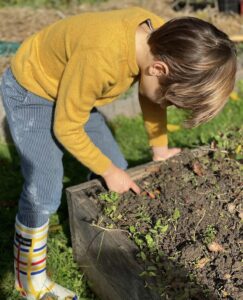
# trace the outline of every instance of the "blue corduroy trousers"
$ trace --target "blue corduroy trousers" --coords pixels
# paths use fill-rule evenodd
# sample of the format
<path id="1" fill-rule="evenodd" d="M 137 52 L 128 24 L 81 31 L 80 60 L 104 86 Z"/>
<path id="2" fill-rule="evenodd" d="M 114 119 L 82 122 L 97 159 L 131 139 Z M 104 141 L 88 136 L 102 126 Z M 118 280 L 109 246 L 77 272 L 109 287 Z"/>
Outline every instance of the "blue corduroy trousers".
<path id="1" fill-rule="evenodd" d="M 62 162 L 63 152 L 63 148 L 56 139 L 53 133 L 53 119 L 55 107 L 55 103 L 38 96 L 30 92 L 18 84 L 9 67 L 5 72 L 2 79 L 1 90 L 3 103 L 11 134 L 20 158 L 22 174 L 24 178 L 24 185 L 20 196 L 17 216 L 19 221 L 24 225 L 30 227 L 38 227 L 46 223 L 52 213 L 56 212 L 60 204 L 63 184 L 63 166 Z M 123 169 L 127 169 L 127 163 L 111 133 L 105 122 L 104 117 L 94 108 L 85 127 L 86 132 L 96 146 L 106 155 L 112 160 L 114 164 Z"/>

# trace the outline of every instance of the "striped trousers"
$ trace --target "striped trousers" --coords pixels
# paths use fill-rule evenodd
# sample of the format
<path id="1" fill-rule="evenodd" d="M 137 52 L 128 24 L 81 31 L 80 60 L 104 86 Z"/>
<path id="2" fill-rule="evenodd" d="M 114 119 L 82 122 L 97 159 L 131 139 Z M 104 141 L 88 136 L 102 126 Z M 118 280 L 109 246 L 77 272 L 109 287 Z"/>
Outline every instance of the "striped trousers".
<path id="1" fill-rule="evenodd" d="M 63 148 L 56 139 L 53 133 L 53 119 L 55 103 L 38 96 L 30 92 L 18 84 L 9 67 L 4 73 L 1 86 L 2 98 L 11 134 L 20 158 L 22 174 L 24 178 L 24 184 L 20 197 L 17 217 L 22 224 L 29 227 L 39 227 L 46 223 L 52 213 L 56 212 L 59 206 L 62 192 L 63 168 L 62 160 L 63 154 Z M 127 169 L 127 163 L 104 120 L 103 116 L 94 108 L 86 125 L 85 130 L 95 145 L 119 167 L 123 169 Z"/>

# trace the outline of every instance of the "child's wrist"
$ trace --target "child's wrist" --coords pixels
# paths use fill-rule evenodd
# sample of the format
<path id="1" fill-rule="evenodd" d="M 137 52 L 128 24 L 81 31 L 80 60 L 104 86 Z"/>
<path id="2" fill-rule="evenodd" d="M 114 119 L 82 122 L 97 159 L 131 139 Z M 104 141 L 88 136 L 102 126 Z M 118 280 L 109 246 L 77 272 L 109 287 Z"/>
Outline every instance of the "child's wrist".
<path id="1" fill-rule="evenodd" d="M 151 148 L 154 154 L 159 153 L 166 152 L 168 149 L 168 145 L 165 145 L 161 146 L 152 146 Z"/>
<path id="2" fill-rule="evenodd" d="M 113 175 L 113 172 L 118 168 L 112 163 L 111 163 L 107 170 L 102 174 L 100 175 L 104 178 L 105 178 L 111 175 L 112 173 Z"/>

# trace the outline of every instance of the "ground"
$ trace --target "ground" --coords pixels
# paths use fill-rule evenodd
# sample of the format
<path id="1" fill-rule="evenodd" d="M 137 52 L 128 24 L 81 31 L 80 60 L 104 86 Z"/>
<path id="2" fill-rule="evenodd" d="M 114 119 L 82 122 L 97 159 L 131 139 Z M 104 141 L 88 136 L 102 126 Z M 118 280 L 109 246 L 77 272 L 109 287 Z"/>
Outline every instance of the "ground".
<path id="1" fill-rule="evenodd" d="M 173 158 L 164 163 L 158 171 L 137 182 L 143 191 L 140 196 L 130 192 L 121 196 L 111 193 L 103 193 L 97 198 L 97 189 L 94 198 L 103 213 L 99 218 L 98 225 L 112 229 L 116 228 L 130 232 L 130 238 L 138 245 L 137 259 L 144 267 L 144 271 L 141 276 L 146 280 L 150 277 L 155 278 L 155 283 L 150 287 L 158 291 L 162 299 L 198 300 L 215 299 L 225 299 L 232 300 L 242 299 L 243 295 L 241 288 L 243 283 L 242 270 L 242 240 L 240 236 L 243 218 L 242 202 L 243 196 L 243 169 L 240 162 L 230 158 L 224 151 L 212 151 L 200 157 L 195 158 L 191 152 L 184 151 L 180 158 Z M 107 220 L 104 216 L 108 216 Z"/>
<path id="2" fill-rule="evenodd" d="M 54 9 L 41 8 L 35 9 L 26 7 L 22 8 L 17 7 L 5 8 L 0 9 L 0 41 L 7 41 L 22 42 L 27 37 L 36 32 L 45 26 L 68 16 L 87 11 L 105 10 L 121 8 L 138 5 L 154 12 L 162 17 L 166 20 L 178 16 L 192 15 L 211 22 L 231 36 L 243 34 L 243 16 L 231 14 L 218 14 L 217 9 L 209 6 L 202 10 L 198 10 L 194 12 L 190 9 L 185 9 L 176 13 L 172 8 L 172 0 L 167 0 L 163 1 L 159 0 L 152 0 L 148 1 L 142 0 L 132 0 L 118 1 L 110 0 L 99 4 L 91 5 L 86 3 L 77 7 Z M 10 58 L 8 57 L 0 57 L 0 74 L 9 64 Z"/>

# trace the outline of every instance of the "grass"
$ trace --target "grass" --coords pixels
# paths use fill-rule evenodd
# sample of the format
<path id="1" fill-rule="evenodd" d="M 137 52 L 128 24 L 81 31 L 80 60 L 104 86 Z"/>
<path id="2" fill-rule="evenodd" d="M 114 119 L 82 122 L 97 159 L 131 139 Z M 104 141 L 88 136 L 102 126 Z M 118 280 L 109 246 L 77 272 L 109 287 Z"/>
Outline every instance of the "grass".
<path id="1" fill-rule="evenodd" d="M 168 112 L 168 124 L 178 125 L 178 129 L 176 131 L 168 133 L 170 147 L 194 148 L 203 145 L 210 145 L 210 143 L 214 141 L 219 147 L 228 149 L 233 154 L 242 142 L 242 135 L 243 127 L 242 123 L 243 117 L 243 111 L 242 107 L 243 97 L 243 82 L 239 82 L 238 87 L 239 91 L 238 98 L 230 99 L 222 112 L 218 116 L 208 123 L 193 129 L 184 129 L 181 125 L 186 113 L 173 107 L 169 107 Z M 151 155 L 143 122 L 141 115 L 131 119 L 119 116 L 110 124 L 114 135 L 119 143 L 124 154 L 131 166 L 146 162 L 151 159 Z M 235 137 L 234 141 L 230 138 L 233 136 Z M 238 158 L 240 158 L 242 154 L 238 154 Z"/>
<path id="2" fill-rule="evenodd" d="M 13 265 L 12 246 L 15 214 L 17 209 L 17 200 L 20 193 L 23 181 L 21 176 L 20 165 L 16 150 L 13 145 L 0 143 L 0 207 L 1 211 L 0 226 L 1 230 L 0 235 L 0 250 L 2 254 L 0 262 L 0 291 L 1 299 L 10 300 L 19 300 L 17 293 L 13 289 Z M 232 154 L 238 158 L 242 158 L 240 147 L 242 143 L 243 97 L 243 84 L 241 81 L 238 87 L 239 99 L 229 101 L 223 112 L 219 116 L 209 123 L 191 130 L 181 128 L 177 131 L 169 133 L 170 146 L 185 147 L 193 148 L 202 145 L 209 145 L 213 140 L 221 147 L 228 149 Z M 48 271 L 53 279 L 71 289 L 76 291 L 81 299 L 86 300 L 97 299 L 90 290 L 87 282 L 73 261 L 68 220 L 67 206 L 64 191 L 63 193 L 62 204 L 58 212 L 51 219 L 50 233 L 48 242 L 49 250 Z M 110 124 L 114 134 L 126 158 L 129 162 L 130 166 L 134 166 L 149 161 L 151 157 L 145 130 L 141 116 L 130 119 L 122 117 L 117 118 Z M 76 160 L 66 153 L 64 159 L 64 166 L 65 172 L 64 183 L 64 187 L 70 186 L 85 181 L 87 170 L 80 165 Z M 183 112 L 170 108 L 168 114 L 168 123 L 180 125 L 184 115 Z"/>

